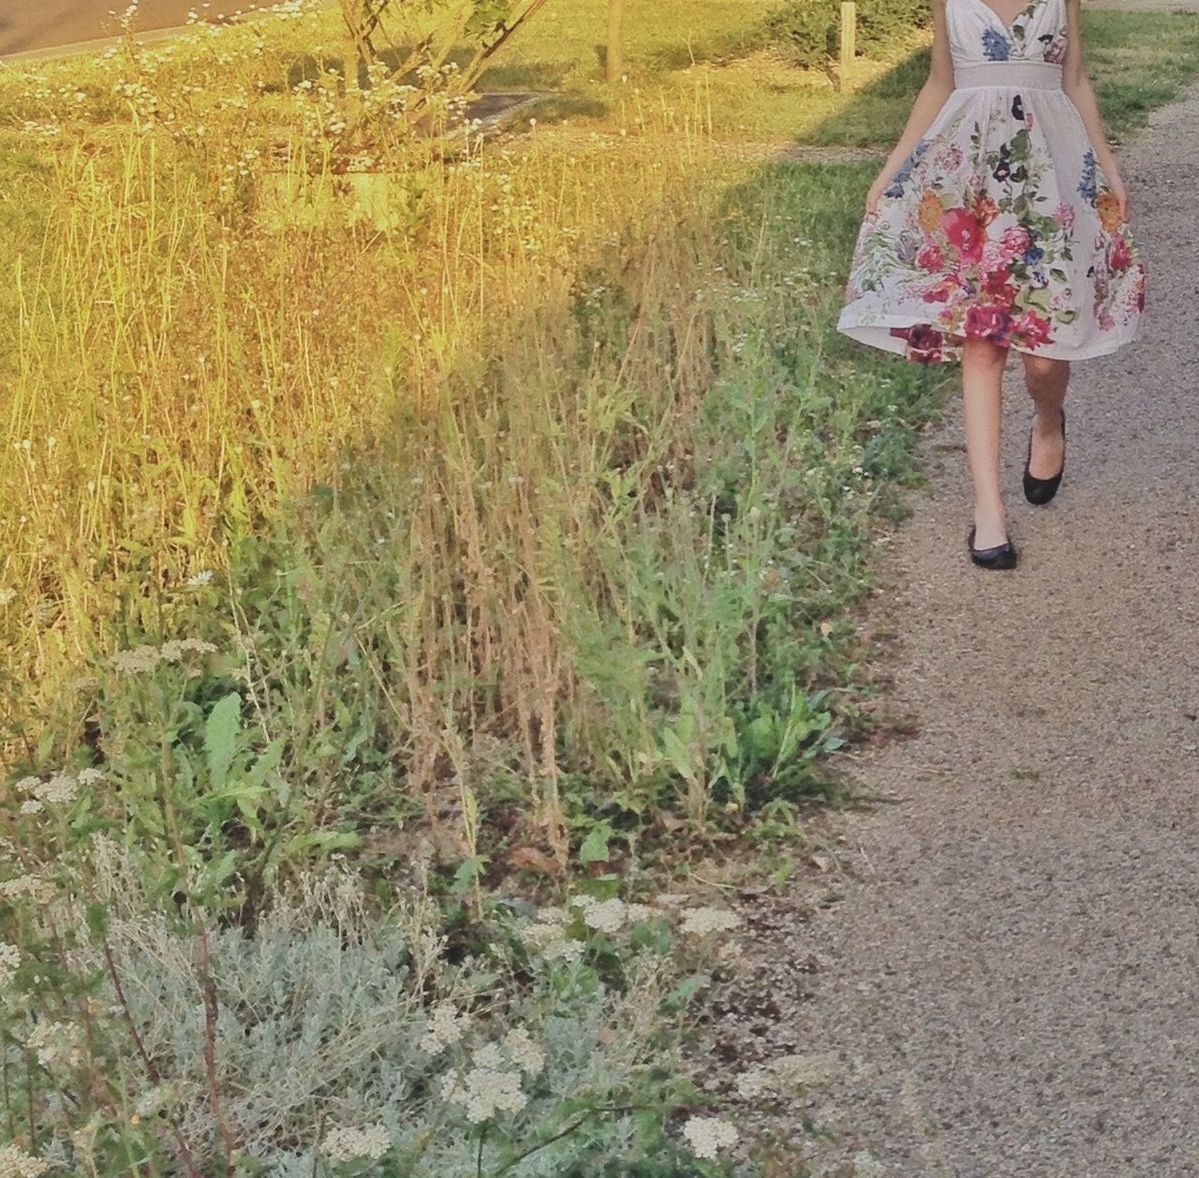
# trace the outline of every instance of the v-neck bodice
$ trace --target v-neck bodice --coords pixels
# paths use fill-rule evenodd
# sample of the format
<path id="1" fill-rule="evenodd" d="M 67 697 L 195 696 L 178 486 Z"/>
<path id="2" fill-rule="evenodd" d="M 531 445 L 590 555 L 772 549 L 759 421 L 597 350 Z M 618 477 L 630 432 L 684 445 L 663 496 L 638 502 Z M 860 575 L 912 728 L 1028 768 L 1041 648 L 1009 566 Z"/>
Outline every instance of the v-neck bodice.
<path id="1" fill-rule="evenodd" d="M 951 51 L 955 67 L 1004 62 L 1043 62 L 1060 65 L 1065 61 L 1067 23 L 1064 0 L 1032 0 L 1008 22 L 985 0 L 947 0 L 947 20 Z"/>

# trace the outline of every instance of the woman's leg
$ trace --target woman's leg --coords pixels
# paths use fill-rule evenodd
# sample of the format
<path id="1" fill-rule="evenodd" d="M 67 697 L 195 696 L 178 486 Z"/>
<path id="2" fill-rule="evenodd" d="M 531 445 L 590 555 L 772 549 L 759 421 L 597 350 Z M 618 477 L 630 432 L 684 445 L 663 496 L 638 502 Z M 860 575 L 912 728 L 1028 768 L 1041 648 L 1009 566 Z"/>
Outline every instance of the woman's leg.
<path id="1" fill-rule="evenodd" d="M 1029 466 L 1031 475 L 1040 479 L 1052 479 L 1062 467 L 1064 445 L 1061 422 L 1061 411 L 1066 395 L 1071 366 L 1068 361 L 1022 354 L 1027 389 L 1035 404 L 1035 415 L 1032 432 L 1032 448 Z"/>
<path id="2" fill-rule="evenodd" d="M 975 496 L 974 522 L 976 530 L 973 547 L 981 549 L 1003 545 L 1007 539 L 1006 518 L 1000 485 L 1001 388 L 1007 349 L 984 340 L 968 339 L 963 344 L 962 371 L 966 442 Z"/>

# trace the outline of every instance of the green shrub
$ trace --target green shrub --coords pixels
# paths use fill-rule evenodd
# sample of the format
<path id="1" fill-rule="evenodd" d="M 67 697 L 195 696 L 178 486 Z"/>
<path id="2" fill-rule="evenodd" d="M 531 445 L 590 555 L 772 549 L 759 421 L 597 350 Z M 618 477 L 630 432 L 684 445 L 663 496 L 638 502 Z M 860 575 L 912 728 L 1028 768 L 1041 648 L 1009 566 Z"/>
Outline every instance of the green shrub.
<path id="1" fill-rule="evenodd" d="M 768 18 L 766 24 L 767 34 L 771 42 L 783 49 L 789 59 L 796 65 L 815 68 L 825 65 L 835 55 L 838 36 L 839 5 L 837 0 L 792 0 Z"/>
<path id="2" fill-rule="evenodd" d="M 791 0 L 766 19 L 766 37 L 785 51 L 789 59 L 799 66 L 822 67 L 835 55 L 839 38 L 840 0 Z M 867 54 L 886 52 L 915 29 L 926 27 L 929 21 L 928 5 L 920 0 L 859 0 L 857 16 L 857 43 L 859 52 Z"/>

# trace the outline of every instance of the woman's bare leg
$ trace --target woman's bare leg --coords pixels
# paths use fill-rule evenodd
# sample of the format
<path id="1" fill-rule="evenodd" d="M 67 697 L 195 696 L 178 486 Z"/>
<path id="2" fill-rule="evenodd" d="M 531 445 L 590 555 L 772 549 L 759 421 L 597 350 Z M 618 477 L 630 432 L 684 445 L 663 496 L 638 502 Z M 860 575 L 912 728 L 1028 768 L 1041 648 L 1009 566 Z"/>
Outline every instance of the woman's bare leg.
<path id="1" fill-rule="evenodd" d="M 1066 396 L 1071 364 L 1067 361 L 1022 354 L 1027 388 L 1035 406 L 1035 415 L 1032 432 L 1032 448 L 1029 472 L 1038 479 L 1052 479 L 1061 469 L 1063 457 L 1063 439 L 1061 425 L 1061 410 Z"/>
<path id="2" fill-rule="evenodd" d="M 974 522 L 976 530 L 973 546 L 980 549 L 1000 546 L 1007 540 L 1006 517 L 1000 485 L 1000 454 L 1002 378 L 1008 350 L 984 340 L 966 339 L 963 348 L 962 372 L 966 443 L 975 496 Z"/>

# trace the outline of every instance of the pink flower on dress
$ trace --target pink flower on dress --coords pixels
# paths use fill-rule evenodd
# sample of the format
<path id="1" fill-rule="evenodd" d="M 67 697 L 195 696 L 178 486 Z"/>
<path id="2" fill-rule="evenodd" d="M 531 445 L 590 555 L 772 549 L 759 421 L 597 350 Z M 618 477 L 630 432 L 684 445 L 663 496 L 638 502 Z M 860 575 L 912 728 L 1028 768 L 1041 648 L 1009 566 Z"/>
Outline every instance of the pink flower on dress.
<path id="1" fill-rule="evenodd" d="M 1023 225 L 1011 225 L 1005 231 L 1002 238 L 1002 245 L 1008 257 L 1013 258 L 1023 255 L 1029 248 L 1031 244 L 1031 237 L 1028 230 Z"/>
<path id="2" fill-rule="evenodd" d="M 998 344 L 1006 344 L 1012 328 L 1012 319 L 1006 308 L 998 305 L 984 304 L 970 306 L 964 324 L 964 333 L 967 337 L 986 339 Z"/>
<path id="3" fill-rule="evenodd" d="M 1074 223 L 1075 215 L 1073 206 L 1068 203 L 1063 201 L 1057 206 L 1052 215 L 1054 220 L 1066 230 L 1071 229 Z"/>
<path id="4" fill-rule="evenodd" d="M 1110 256 L 1110 265 L 1113 271 L 1122 272 L 1128 269 L 1133 260 L 1132 252 L 1126 239 L 1122 236 L 1114 238 Z"/>
<path id="5" fill-rule="evenodd" d="M 948 210 L 944 216 L 941 227 L 949 244 L 959 252 L 964 262 L 975 263 L 981 259 L 984 235 L 980 221 L 970 212 L 961 207 Z"/>
<path id="6" fill-rule="evenodd" d="M 1032 310 L 1027 310 L 1016 319 L 1013 328 L 1013 335 L 1021 341 L 1026 347 L 1033 348 L 1052 342 L 1052 334 L 1051 325 L 1049 321 Z"/>
<path id="7" fill-rule="evenodd" d="M 1098 324 L 1101 330 L 1105 331 L 1112 330 L 1116 326 L 1115 321 L 1109 311 L 1105 310 L 1099 315 Z"/>
<path id="8" fill-rule="evenodd" d="M 939 244 L 935 240 L 928 238 L 918 251 L 916 257 L 917 265 L 930 272 L 939 270 L 944 263 L 944 254 Z"/>

